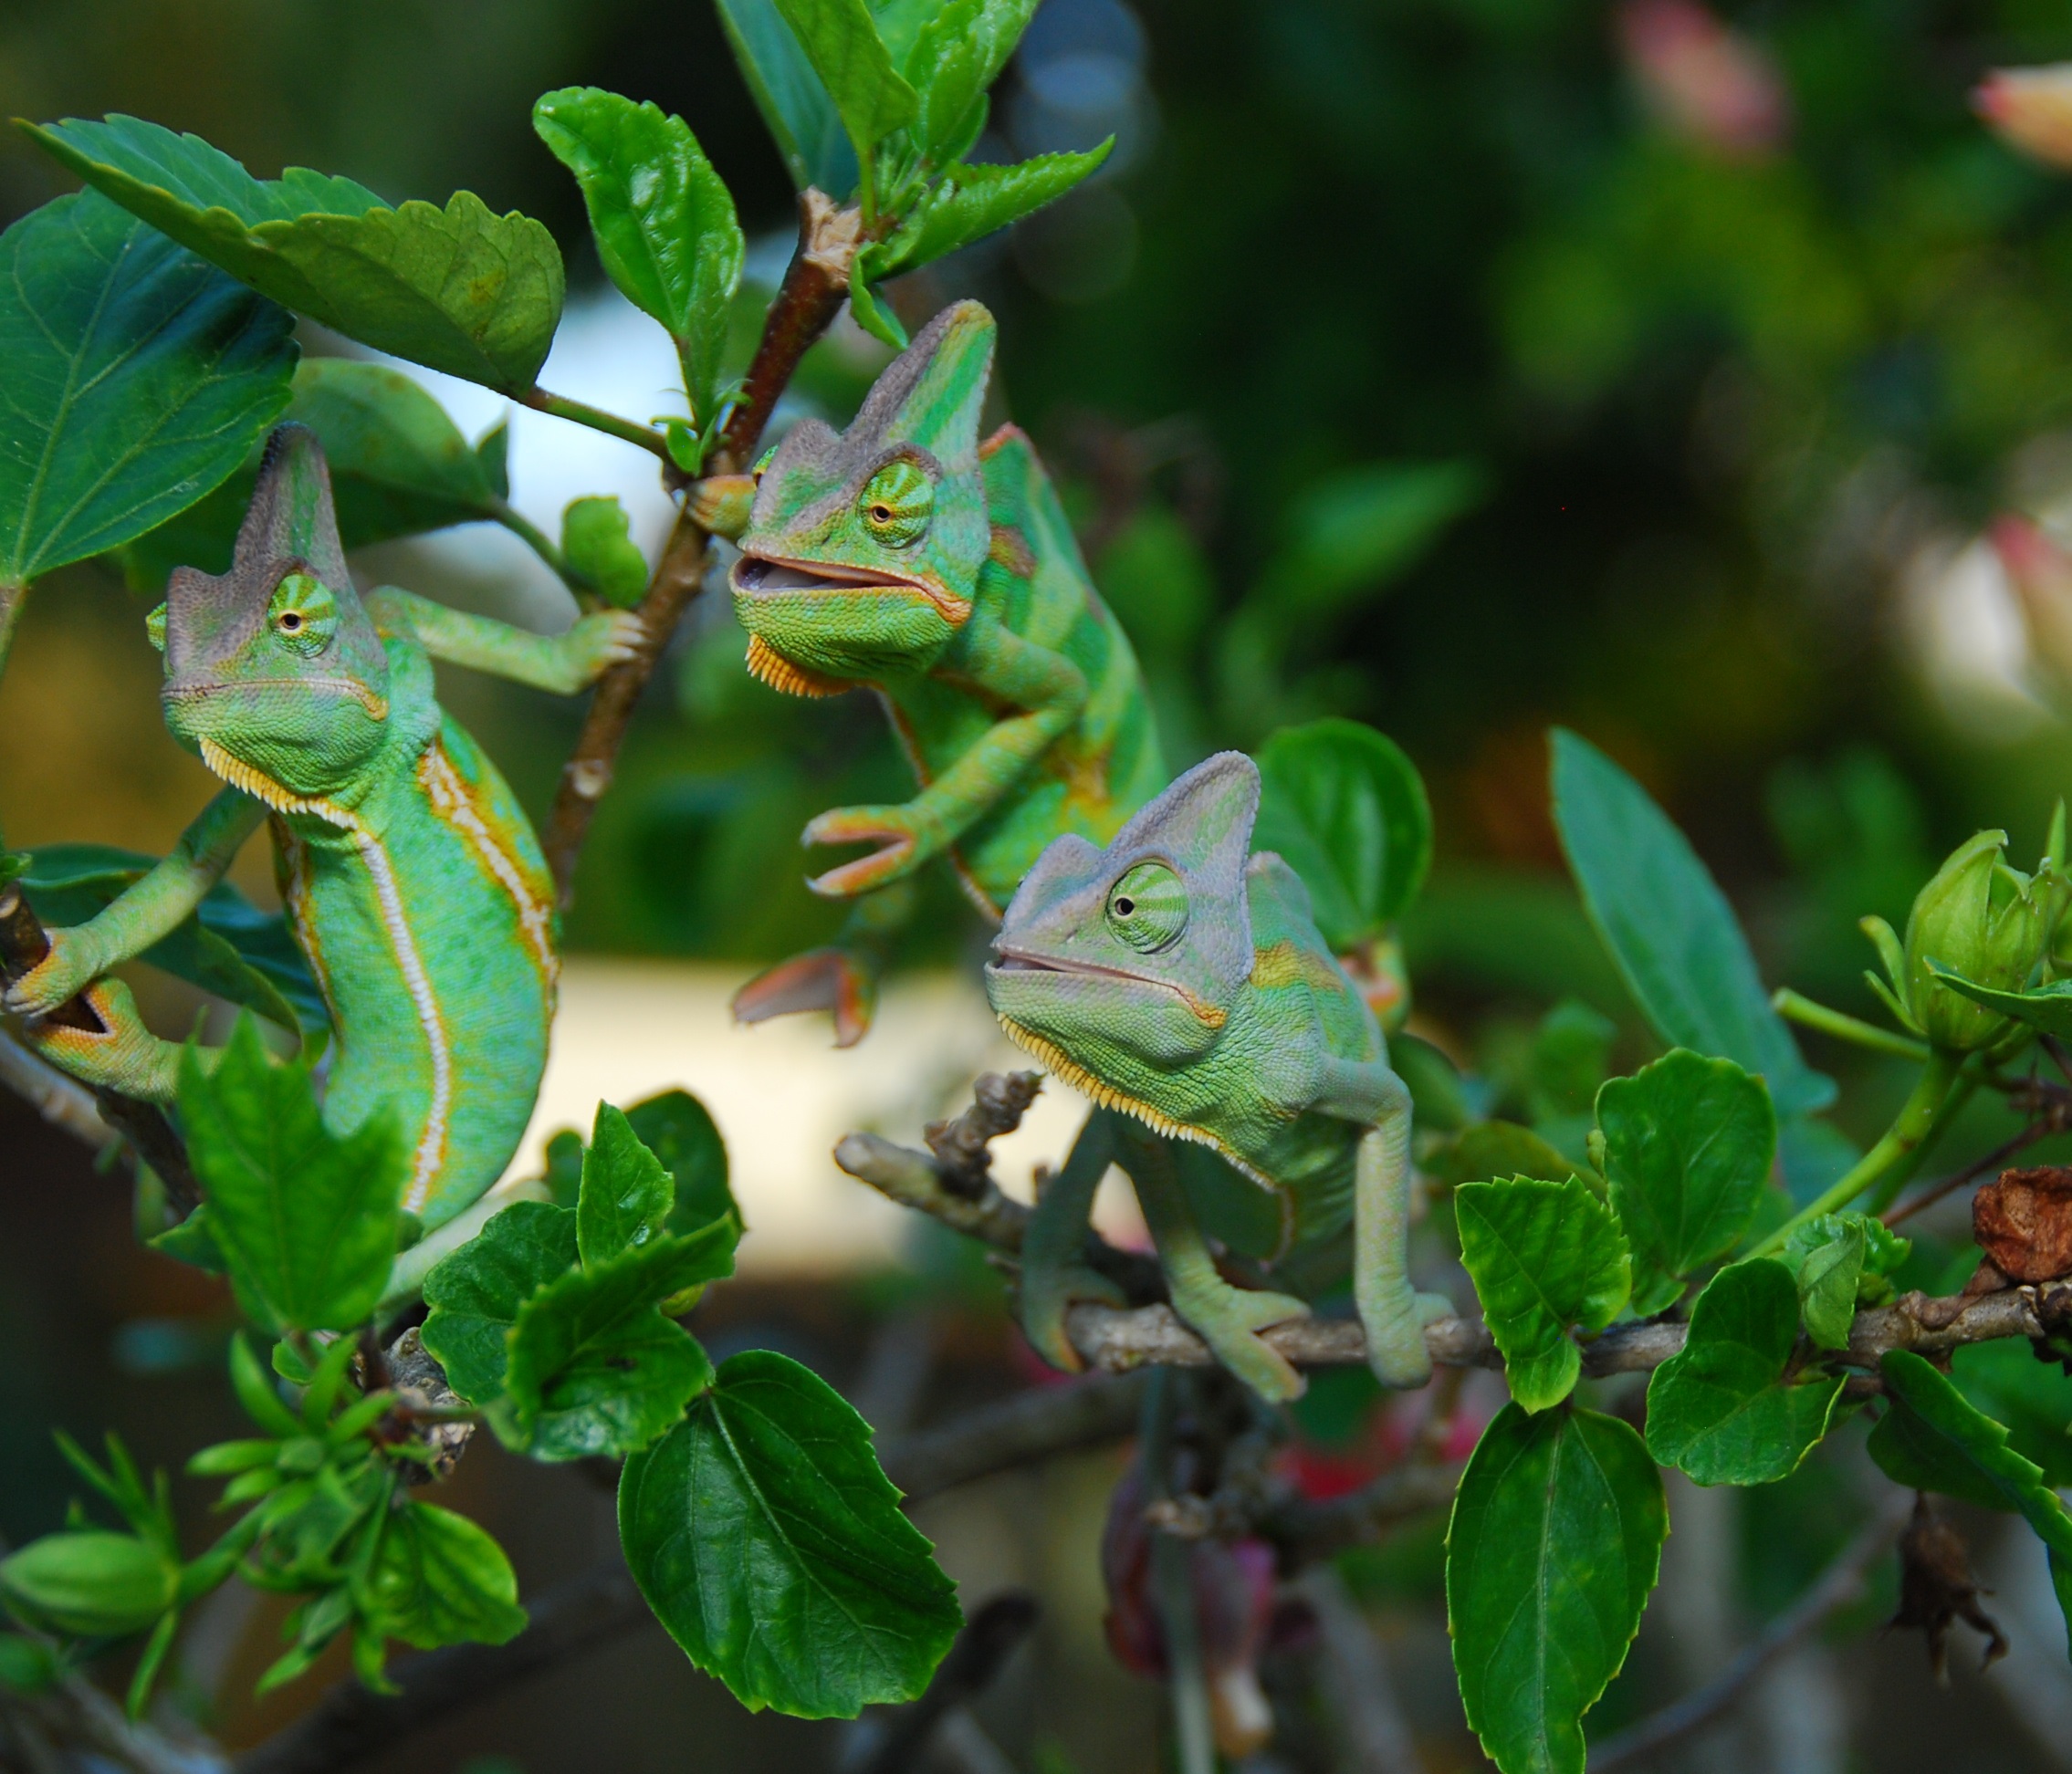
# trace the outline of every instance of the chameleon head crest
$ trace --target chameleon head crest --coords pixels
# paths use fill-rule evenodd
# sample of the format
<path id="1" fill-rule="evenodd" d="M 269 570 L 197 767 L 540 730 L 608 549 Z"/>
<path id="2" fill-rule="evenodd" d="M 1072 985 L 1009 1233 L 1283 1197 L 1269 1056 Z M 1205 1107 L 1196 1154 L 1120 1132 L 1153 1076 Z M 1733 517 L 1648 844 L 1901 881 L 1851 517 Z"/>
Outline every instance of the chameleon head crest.
<path id="1" fill-rule="evenodd" d="M 1087 1056 L 1087 1070 L 1122 1087 L 1139 1070 L 1181 1065 L 1214 1045 L 1254 965 L 1245 862 L 1260 801 L 1260 774 L 1250 757 L 1235 752 L 1217 755 L 1187 773 L 1135 814 L 1104 850 L 1077 836 L 1062 837 L 1048 846 L 1016 892 L 993 945 L 999 959 L 986 970 L 988 996 L 1010 1032 L 1035 1048 Z"/>
<path id="2" fill-rule="evenodd" d="M 154 613 L 153 632 L 163 634 L 166 676 L 162 696 L 169 726 L 178 738 L 200 750 L 214 769 L 264 798 L 319 797 L 335 788 L 382 744 L 387 718 L 388 662 L 379 636 L 351 585 L 340 541 L 327 465 L 315 433 L 289 423 L 270 434 L 228 573 L 215 577 L 184 566 L 172 574 L 162 621 Z"/>
<path id="3" fill-rule="evenodd" d="M 760 674 L 784 689 L 926 668 L 968 617 L 991 539 L 978 457 L 978 425 L 997 329 L 988 310 L 968 300 L 943 310 L 881 375 L 844 433 L 813 419 L 795 424 L 762 470 L 732 581 L 737 610 L 753 640 Z"/>

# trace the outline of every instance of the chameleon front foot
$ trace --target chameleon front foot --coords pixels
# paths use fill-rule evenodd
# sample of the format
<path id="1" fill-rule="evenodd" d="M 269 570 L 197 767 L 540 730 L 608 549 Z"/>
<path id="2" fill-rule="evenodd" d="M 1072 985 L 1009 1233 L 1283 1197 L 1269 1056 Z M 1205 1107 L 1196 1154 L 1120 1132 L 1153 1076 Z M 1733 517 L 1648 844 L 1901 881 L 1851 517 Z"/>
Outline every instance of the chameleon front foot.
<path id="1" fill-rule="evenodd" d="M 1219 1362 L 1270 1404 L 1286 1403 L 1303 1395 L 1307 1383 L 1296 1369 L 1257 1333 L 1277 1324 L 1309 1316 L 1309 1308 L 1304 1301 L 1290 1296 L 1237 1289 L 1217 1278 L 1174 1284 L 1169 1288 L 1175 1312 L 1202 1336 Z"/>
<path id="2" fill-rule="evenodd" d="M 1426 1326 L 1456 1313 L 1452 1301 L 1441 1294 L 1413 1292 L 1407 1284 L 1382 1299 L 1364 1299 L 1360 1308 L 1370 1368 L 1382 1386 L 1393 1390 L 1417 1390 L 1428 1383 L 1433 1370 L 1424 1334 Z"/>
<path id="3" fill-rule="evenodd" d="M 95 1032 L 51 1022 L 30 1022 L 24 1032 L 28 1044 L 43 1058 L 80 1082 L 152 1102 L 171 1103 L 176 1093 L 179 1048 L 152 1034 L 141 1017 L 130 988 L 119 980 L 103 979 L 87 987 L 82 996 L 101 1027 Z"/>
<path id="4" fill-rule="evenodd" d="M 934 847 L 923 847 L 919 824 L 904 806 L 862 806 L 832 809 L 811 820 L 802 832 L 802 842 L 808 846 L 873 842 L 879 847 L 867 854 L 809 879 L 809 889 L 823 897 L 848 898 L 884 886 L 909 874 L 934 853 Z"/>
<path id="5" fill-rule="evenodd" d="M 1074 1261 L 1056 1264 L 1030 1260 L 1026 1249 L 1019 1289 L 1020 1320 L 1026 1339 L 1050 1366 L 1064 1372 L 1079 1372 L 1086 1365 L 1067 1334 L 1066 1320 L 1071 1306 L 1086 1301 L 1120 1308 L 1129 1305 L 1127 1295 L 1118 1285 L 1084 1264 Z"/>
<path id="6" fill-rule="evenodd" d="M 736 1021 L 749 1025 L 784 1015 L 824 1010 L 832 1014 L 838 1048 L 849 1048 L 861 1040 L 871 1026 L 877 999 L 877 973 L 845 948 L 830 945 L 796 955 L 767 970 L 738 989 L 731 1003 Z"/>

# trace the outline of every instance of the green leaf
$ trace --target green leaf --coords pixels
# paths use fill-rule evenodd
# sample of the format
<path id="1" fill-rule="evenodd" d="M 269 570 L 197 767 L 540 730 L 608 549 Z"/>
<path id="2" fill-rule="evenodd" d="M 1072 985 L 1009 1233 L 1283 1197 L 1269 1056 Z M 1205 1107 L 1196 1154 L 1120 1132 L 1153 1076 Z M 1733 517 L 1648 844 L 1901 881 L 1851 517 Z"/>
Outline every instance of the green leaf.
<path id="1" fill-rule="evenodd" d="M 1683 1277 L 1730 1250 L 1748 1226 L 1768 1178 L 1776 1142 L 1775 1116 L 1763 1082 L 1729 1059 L 1711 1059 L 1680 1048 L 1631 1077 L 1606 1081 L 1597 1096 L 1597 1111 L 1612 1199 L 1635 1256 L 1634 1308 L 1644 1315 L 1659 1310 L 1679 1296 Z"/>
<path id="2" fill-rule="evenodd" d="M 882 257 L 873 259 L 872 281 L 916 269 L 1017 221 L 1060 197 L 1091 175 L 1104 162 L 1114 146 L 1112 137 L 1089 151 L 1043 153 L 1016 163 L 949 166 L 888 244 Z"/>
<path id="3" fill-rule="evenodd" d="M 0 449 L 0 585 L 22 585 L 54 569 L 128 542 L 194 503 L 235 470 L 252 443 L 285 408 L 297 354 L 289 315 L 247 291 L 97 194 L 67 195 L 30 214 L 0 235 L 0 363 L 5 364 L 5 443 Z"/>
<path id="4" fill-rule="evenodd" d="M 1721 1269 L 1696 1301 L 1684 1350 L 1657 1369 L 1648 1384 L 1648 1447 L 1659 1461 L 1677 1466 L 1701 1485 L 1766 1483 L 1787 1477 L 1826 1433 L 1845 1383 L 1839 1374 L 1816 1373 L 1801 1383 L 1784 1382 L 1798 1334 L 1798 1291 L 1789 1267 L 1774 1258 L 1762 1257 Z"/>
<path id="5" fill-rule="evenodd" d="M 725 1144 L 707 1111 L 697 1099 L 682 1090 L 670 1090 L 636 1103 L 625 1112 L 633 1132 L 670 1172 L 675 1186 L 675 1200 L 667 1219 L 670 1231 L 686 1235 L 723 1220 L 729 1225 L 737 1240 L 746 1225 L 730 1190 Z"/>
<path id="6" fill-rule="evenodd" d="M 1433 1155 L 1431 1164 L 1434 1174 L 1455 1184 L 1518 1175 L 1560 1183 L 1576 1174 L 1576 1166 L 1542 1137 L 1520 1124 L 1502 1121 L 1472 1122 Z"/>
<path id="7" fill-rule="evenodd" d="M 1041 0 L 948 0 L 922 26 L 905 60 L 905 76 L 919 96 L 914 134 L 924 153 L 937 165 L 946 162 L 976 132 L 970 118 L 1006 65 L 1038 7 Z"/>
<path id="8" fill-rule="evenodd" d="M 630 1570 L 650 1606 L 695 1665 L 721 1679 L 742 1705 L 810 1717 L 853 1717 L 865 1704 L 905 1702 L 922 1694 L 961 1623 L 952 1586 L 934 1562 L 927 1541 L 906 1518 L 871 1448 L 868 1424 L 821 1379 L 784 1356 L 759 1350 L 731 1357 L 684 1422 L 653 1447 L 627 1460 L 619 1492 L 620 1535 Z"/>
<path id="9" fill-rule="evenodd" d="M 537 1459 L 551 1461 L 634 1452 L 675 1423 L 687 1401 L 710 1383 L 712 1369 L 696 1339 L 661 1313 L 658 1303 L 731 1270 L 731 1238 L 717 1228 L 697 1238 L 660 1237 L 610 1259 L 568 1272 L 547 1284 L 520 1307 L 508 1340 L 504 1397 L 492 1410 L 491 1422 L 507 1445 Z"/>
<path id="10" fill-rule="evenodd" d="M 196 912 L 137 958 L 184 981 L 256 1012 L 286 1028 L 314 1032 L 329 1026 L 328 1007 L 281 915 L 259 912 L 232 882 L 220 882 L 208 893 Z M 21 887 L 45 923 L 63 926 L 83 924 L 98 914 L 154 866 L 158 859 L 109 846 L 62 843 L 29 852 Z"/>
<path id="11" fill-rule="evenodd" d="M 896 71 L 863 0 L 774 0 L 777 7 L 834 106 L 862 168 L 865 192 L 869 192 L 872 151 L 884 137 L 912 122 L 918 110 L 917 94 Z"/>
<path id="12" fill-rule="evenodd" d="M 1557 727 L 1553 734 L 1553 808 L 1565 853 L 1592 922 L 1642 1010 L 1665 1041 L 1730 1059 L 1766 1080 L 1779 1113 L 1788 1118 L 1820 1110 L 1835 1098 L 1834 1081 L 1806 1067 L 1789 1030 L 1770 1004 L 1748 945 L 1728 903 L 1689 843 L 1636 782 L 1607 757 L 1574 734 Z"/>
<path id="13" fill-rule="evenodd" d="M 716 0 L 722 24 L 748 86 L 797 188 L 816 187 L 839 200 L 855 189 L 859 177 L 857 159 L 832 101 L 774 0 Z"/>
<path id="14" fill-rule="evenodd" d="M 1287 542 L 1265 570 L 1248 603 L 1282 632 L 1344 610 L 1362 597 L 1392 583 L 1416 565 L 1455 521 L 1481 504 L 1489 494 L 1490 477 L 1477 463 L 1459 460 L 1430 463 L 1372 463 L 1342 471 L 1312 486 L 1289 510 Z"/>
<path id="15" fill-rule="evenodd" d="M 271 1330 L 351 1330 L 370 1316 L 381 1296 L 396 1248 L 406 1158 L 389 1115 L 381 1112 L 341 1139 L 324 1127 L 307 1066 L 271 1062 L 249 1017 L 241 1017 L 213 1072 L 204 1070 L 198 1048 L 189 1045 L 180 1061 L 179 1110 L 191 1159 L 210 1206 L 210 1229 L 225 1260 L 240 1305 L 254 1320 Z"/>
<path id="16" fill-rule="evenodd" d="M 2010 1430 L 2010 1447 L 2041 1467 L 2046 1483 L 2055 1489 L 2072 1486 L 2072 1382 L 2056 1361 L 2037 1361 L 2034 1346 L 2026 1338 L 2005 1338 L 1961 1347 L 1952 1352 L 1952 1378 L 1976 1409 Z"/>
<path id="17" fill-rule="evenodd" d="M 1978 985 L 1931 960 L 1928 964 L 1938 982 L 1985 1007 L 2054 1037 L 2072 1038 L 2072 978 L 2056 979 L 2029 991 L 2011 991 Z"/>
<path id="18" fill-rule="evenodd" d="M 1865 1276 L 1868 1246 L 1864 1216 L 1857 1215 L 1824 1215 L 1797 1228 L 1785 1245 L 1782 1257 L 1795 1274 L 1801 1311 L 1811 1340 L 1821 1348 L 1846 1350 L 1857 1303 L 1859 1287 Z"/>
<path id="19" fill-rule="evenodd" d="M 591 1268 L 649 1241 L 663 1233 L 674 1199 L 674 1181 L 660 1161 L 641 1142 L 623 1111 L 601 1101 L 596 1113 L 591 1142 L 585 1156 L 577 1208 L 578 1246 L 583 1266 Z"/>
<path id="20" fill-rule="evenodd" d="M 1626 1243 L 1610 1211 L 1577 1179 L 1552 1182 L 1516 1176 L 1507 1181 L 1467 1184 L 1453 1193 L 1462 1257 L 1503 1360 L 1512 1398 L 1528 1412 L 1543 1411 L 1569 1395 L 1580 1372 L 1580 1353 L 1568 1330 L 1575 1324 L 1593 1332 L 1606 1327 L 1625 1305 L 1629 1289 L 1629 1261 Z"/>
<path id="21" fill-rule="evenodd" d="M 1414 900 L 1429 868 L 1433 826 L 1427 793 L 1417 769 L 1392 740 L 1360 722 L 1329 717 L 1274 733 L 1257 754 L 1263 788 L 1255 845 L 1280 852 L 1308 887 L 1320 931 L 1340 954 L 1382 933 Z"/>
<path id="22" fill-rule="evenodd" d="M 473 193 L 456 192 L 443 209 L 416 200 L 392 209 L 355 182 L 290 168 L 278 181 L 256 181 L 239 163 L 194 135 L 181 135 L 133 118 L 114 115 L 99 122 L 70 119 L 53 126 L 23 126 L 54 156 L 115 202 L 265 296 L 374 348 L 518 396 L 528 391 L 558 326 L 565 288 L 560 256 L 545 226 L 515 212 L 498 218 Z"/>
<path id="23" fill-rule="evenodd" d="M 1583 1774 L 1585 1745 L 1579 1721 L 1620 1668 L 1656 1579 L 1669 1519 L 1660 1478 L 1637 1432 L 1617 1419 L 1566 1407 L 1533 1416 L 1512 1403 L 1489 1424 L 1461 1478 L 1449 1532 L 1446 1585 L 1454 1661 L 1468 1722 L 1502 1774 Z"/>
<path id="24" fill-rule="evenodd" d="M 644 556 L 630 537 L 630 520 L 615 496 L 586 496 L 571 501 L 563 512 L 561 543 L 564 563 L 607 603 L 629 610 L 639 604 L 645 592 L 649 576 Z"/>
<path id="25" fill-rule="evenodd" d="M 692 412 L 702 423 L 713 414 L 731 302 L 741 276 L 746 248 L 730 193 L 684 121 L 649 102 L 641 104 L 595 88 L 570 88 L 543 95 L 533 107 L 533 127 L 546 145 L 574 174 L 583 193 L 603 268 L 623 295 L 667 329 L 679 352 Z"/>
<path id="26" fill-rule="evenodd" d="M 523 1304 L 550 1281 L 570 1271 L 579 1260 L 575 1210 L 538 1202 L 518 1202 L 497 1213 L 476 1236 L 441 1260 L 424 1278 L 423 1295 L 430 1310 L 420 1332 L 424 1347 L 441 1362 L 455 1393 L 471 1403 L 485 1405 L 503 1394 L 508 1335 Z"/>
<path id="27" fill-rule="evenodd" d="M 505 1552 L 494 1538 L 472 1520 L 436 1506 L 413 1501 L 389 1516 L 359 1600 L 371 1624 L 384 1635 L 423 1650 L 462 1642 L 500 1644 L 526 1628 L 528 1617 L 517 1602 L 517 1580 Z"/>

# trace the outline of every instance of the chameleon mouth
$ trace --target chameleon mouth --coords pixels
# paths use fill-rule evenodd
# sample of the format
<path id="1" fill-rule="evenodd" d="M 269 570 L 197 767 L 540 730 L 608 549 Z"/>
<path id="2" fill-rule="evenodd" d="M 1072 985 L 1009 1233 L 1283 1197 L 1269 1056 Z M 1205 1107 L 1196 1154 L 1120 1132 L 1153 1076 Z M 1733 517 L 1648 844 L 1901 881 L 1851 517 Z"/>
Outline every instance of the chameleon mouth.
<path id="1" fill-rule="evenodd" d="M 989 976 L 1021 973 L 1044 973 L 1080 977 L 1113 979 L 1168 993 L 1183 1002 L 1192 1015 L 1207 1028 L 1219 1030 L 1228 1019 L 1228 1012 L 1173 981 L 1156 978 L 1121 968 L 1036 954 L 995 944 L 999 960 L 987 965 Z"/>
<path id="2" fill-rule="evenodd" d="M 759 599 L 863 589 L 912 593 L 926 599 L 951 626 L 961 626 L 970 616 L 972 604 L 918 576 L 907 577 L 832 563 L 745 553 L 731 570 L 730 582 L 736 594 Z"/>
<path id="3" fill-rule="evenodd" d="M 195 702 L 235 691 L 285 689 L 313 693 L 332 692 L 358 701 L 374 721 L 386 721 L 389 712 L 388 701 L 354 679 L 338 676 L 170 683 L 162 691 L 162 701 L 169 705 Z"/>

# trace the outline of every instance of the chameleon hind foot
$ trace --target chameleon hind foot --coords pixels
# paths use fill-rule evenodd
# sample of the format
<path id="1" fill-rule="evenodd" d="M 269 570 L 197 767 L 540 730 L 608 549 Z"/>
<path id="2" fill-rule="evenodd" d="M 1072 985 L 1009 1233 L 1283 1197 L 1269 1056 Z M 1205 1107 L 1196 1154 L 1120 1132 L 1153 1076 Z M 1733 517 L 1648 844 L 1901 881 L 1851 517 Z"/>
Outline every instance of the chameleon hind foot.
<path id="1" fill-rule="evenodd" d="M 1432 1364 L 1423 1332 L 1428 1325 L 1456 1314 L 1452 1301 L 1443 1295 L 1413 1291 L 1406 1285 L 1378 1305 L 1371 1299 L 1363 1302 L 1361 1314 L 1370 1368 L 1382 1386 L 1393 1390 L 1418 1390 L 1431 1379 Z"/>
<path id="2" fill-rule="evenodd" d="M 1084 1302 L 1124 1308 L 1130 1303 L 1123 1288 L 1083 1263 L 1074 1261 L 1057 1264 L 1029 1260 L 1026 1253 L 1019 1287 L 1019 1316 L 1023 1333 L 1037 1353 L 1052 1367 L 1064 1372 L 1081 1372 L 1086 1365 L 1067 1333 L 1066 1319 L 1073 1305 Z"/>
<path id="3" fill-rule="evenodd" d="M 884 887 L 909 874 L 936 853 L 938 845 L 923 843 L 923 824 L 905 806 L 859 806 L 832 809 L 811 819 L 802 831 L 801 841 L 807 847 L 865 842 L 877 843 L 878 849 L 807 880 L 810 890 L 823 897 L 846 898 Z"/>
<path id="4" fill-rule="evenodd" d="M 1303 1376 L 1281 1354 L 1257 1334 L 1271 1326 L 1310 1315 L 1306 1302 L 1290 1296 L 1238 1289 L 1218 1278 L 1179 1280 L 1168 1273 L 1169 1290 L 1175 1313 L 1202 1336 L 1219 1362 L 1270 1404 L 1286 1403 L 1301 1396 L 1307 1388 Z"/>
<path id="5" fill-rule="evenodd" d="M 143 1023 L 130 988 L 118 979 L 104 979 L 89 986 L 81 996 L 101 1025 L 98 1032 L 51 1022 L 31 1022 L 24 1031 L 27 1042 L 41 1057 L 80 1082 L 150 1101 L 168 1104 L 176 1097 L 179 1047 L 152 1034 Z"/>
<path id="6" fill-rule="evenodd" d="M 829 945 L 796 955 L 766 970 L 740 988 L 732 999 L 732 1012 L 737 1023 L 754 1024 L 789 1014 L 825 1010 L 833 1016 L 837 1048 L 853 1047 L 869 1031 L 877 998 L 877 973 L 848 950 Z"/>

